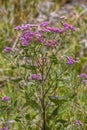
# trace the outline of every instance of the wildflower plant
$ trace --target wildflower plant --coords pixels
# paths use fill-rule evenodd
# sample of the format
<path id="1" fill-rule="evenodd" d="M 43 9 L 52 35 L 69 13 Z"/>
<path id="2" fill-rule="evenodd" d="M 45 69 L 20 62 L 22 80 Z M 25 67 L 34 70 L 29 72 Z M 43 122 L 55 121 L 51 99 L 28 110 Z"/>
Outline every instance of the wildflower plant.
<path id="1" fill-rule="evenodd" d="M 79 120 L 77 119 L 70 121 L 69 120 L 68 121 L 70 112 L 64 109 L 66 105 L 70 105 L 71 101 L 76 99 L 76 88 L 80 82 L 75 82 L 76 78 L 77 80 L 77 75 L 75 71 L 71 72 L 76 66 L 79 62 L 75 57 L 65 54 L 64 55 L 66 56 L 61 56 L 62 51 L 65 47 L 65 43 L 64 39 L 67 35 L 68 33 L 70 34 L 74 33 L 75 30 L 76 32 L 76 28 L 66 23 L 62 23 L 62 24 L 61 28 L 56 27 L 52 27 L 48 21 L 45 22 L 40 23 L 42 24 L 27 24 L 20 26 L 15 27 L 15 31 L 19 34 L 19 40 L 12 47 L 5 47 L 4 52 L 6 54 L 6 58 L 10 61 L 12 70 L 14 71 L 16 75 L 12 74 L 15 78 L 11 77 L 10 80 L 19 87 L 18 91 L 21 93 L 18 97 L 17 104 L 18 104 L 19 108 L 19 111 L 17 107 L 18 112 L 15 117 L 15 121 L 20 123 L 21 127 L 20 126 L 21 129 L 30 130 L 38 129 L 43 130 L 54 130 L 63 129 L 63 127 L 67 128 L 68 124 L 72 124 L 72 121 Z M 7 101 L 11 98 L 7 97 L 3 97 L 2 99 L 3 101 Z M 66 95 L 67 91 L 69 91 L 69 95 Z M 61 112 L 64 113 L 65 116 L 62 115 Z M 61 88 L 65 86 L 64 90 Z M 22 103 L 18 103 L 20 101 Z"/>

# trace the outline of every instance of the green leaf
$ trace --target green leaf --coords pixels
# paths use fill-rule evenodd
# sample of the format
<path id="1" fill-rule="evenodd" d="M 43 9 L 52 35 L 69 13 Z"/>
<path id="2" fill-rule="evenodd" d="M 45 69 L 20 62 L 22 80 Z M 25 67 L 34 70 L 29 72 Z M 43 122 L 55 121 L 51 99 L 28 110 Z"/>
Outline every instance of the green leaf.
<path id="1" fill-rule="evenodd" d="M 27 94 L 29 93 L 25 93 L 25 95 L 26 101 L 25 106 L 30 106 L 34 109 L 37 110 L 41 107 L 39 107 L 39 103 L 37 103 L 36 97 L 35 99 L 31 99 L 34 97 L 28 97 L 31 96 Z"/>
<path id="2" fill-rule="evenodd" d="M 56 104 L 59 104 L 64 102 L 67 101 L 65 98 L 57 96 L 50 96 L 49 99 Z"/>
<path id="3" fill-rule="evenodd" d="M 25 117 L 28 121 L 29 120 L 31 119 L 30 114 L 26 114 Z"/>
<path id="4" fill-rule="evenodd" d="M 59 63 L 58 62 L 58 61 L 57 57 L 53 54 L 54 55 L 50 56 L 51 61 L 55 64 Z"/>
<path id="5" fill-rule="evenodd" d="M 67 122 L 66 120 L 62 119 L 57 119 L 59 120 L 55 121 L 63 124 Z"/>
<path id="6" fill-rule="evenodd" d="M 7 109 L 8 105 L 2 105 L 1 107 L 0 105 L 0 109 Z"/>
<path id="7" fill-rule="evenodd" d="M 17 105 L 17 101 L 18 100 L 14 101 L 13 105 L 14 105 L 15 108 Z"/>
<path id="8" fill-rule="evenodd" d="M 15 119 L 16 122 L 21 122 L 21 117 L 18 117 L 18 115 Z"/>
<path id="9" fill-rule="evenodd" d="M 12 81 L 17 82 L 21 81 L 23 79 L 20 77 L 16 77 L 18 78 L 11 78 Z"/>
<path id="10" fill-rule="evenodd" d="M 72 99 L 76 96 L 78 95 L 75 93 L 74 93 L 70 95 L 69 99 Z"/>
<path id="11" fill-rule="evenodd" d="M 52 117 L 52 118 L 58 115 L 59 109 L 59 107 L 56 107 L 52 112 L 50 118 Z"/>

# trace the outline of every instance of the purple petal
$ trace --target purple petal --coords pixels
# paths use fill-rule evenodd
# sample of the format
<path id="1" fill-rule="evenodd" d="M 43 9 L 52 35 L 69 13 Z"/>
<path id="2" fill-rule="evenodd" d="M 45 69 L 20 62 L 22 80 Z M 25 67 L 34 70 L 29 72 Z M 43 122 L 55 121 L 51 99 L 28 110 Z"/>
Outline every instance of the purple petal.
<path id="1" fill-rule="evenodd" d="M 76 28 L 69 24 L 68 23 L 64 23 L 63 26 L 67 29 L 72 29 L 70 30 L 75 31 L 76 29 Z"/>
<path id="2" fill-rule="evenodd" d="M 83 126 L 83 124 L 80 120 L 76 120 L 76 124 L 79 125 Z"/>
<path id="3" fill-rule="evenodd" d="M 8 52 L 12 51 L 12 48 L 8 47 L 5 47 L 4 50 L 4 52 Z"/>
<path id="4" fill-rule="evenodd" d="M 87 78 L 87 74 L 83 73 L 79 75 L 81 76 L 79 77 L 83 78 Z"/>
<path id="5" fill-rule="evenodd" d="M 45 27 L 49 25 L 49 22 L 47 21 L 43 22 L 39 25 L 42 27 Z"/>
<path id="6" fill-rule="evenodd" d="M 28 81 L 35 80 L 42 80 L 41 76 L 37 74 L 34 74 L 28 78 L 30 80 Z"/>
<path id="7" fill-rule="evenodd" d="M 17 26 L 13 29 L 17 30 L 21 30 L 21 26 Z"/>
<path id="8" fill-rule="evenodd" d="M 1 130 L 10 130 L 6 127 L 4 127 L 0 129 Z"/>
<path id="9" fill-rule="evenodd" d="M 67 64 L 71 65 L 79 61 L 75 60 L 70 56 L 67 56 L 68 59 Z"/>
<path id="10" fill-rule="evenodd" d="M 7 96 L 3 96 L 5 97 L 2 97 L 2 101 L 9 101 L 10 99 L 11 98 Z"/>

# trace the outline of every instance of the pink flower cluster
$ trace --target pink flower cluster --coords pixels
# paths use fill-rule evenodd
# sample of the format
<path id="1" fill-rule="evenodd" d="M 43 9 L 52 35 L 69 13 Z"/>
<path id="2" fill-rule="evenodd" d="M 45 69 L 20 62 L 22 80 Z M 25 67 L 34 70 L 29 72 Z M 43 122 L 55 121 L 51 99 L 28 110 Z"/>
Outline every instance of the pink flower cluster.
<path id="1" fill-rule="evenodd" d="M 29 44 L 33 39 L 34 34 L 30 32 L 27 32 L 23 34 L 23 37 L 22 35 L 20 39 L 22 42 L 23 47 L 24 46 L 28 46 Z"/>
<path id="2" fill-rule="evenodd" d="M 65 28 L 59 29 L 61 28 L 51 27 L 47 27 L 46 30 L 47 28 L 48 32 L 53 32 L 61 34 L 62 33 L 66 31 Z"/>
<path id="3" fill-rule="evenodd" d="M 77 29 L 71 25 L 67 23 L 64 23 L 63 25 L 66 30 L 71 29 L 69 30 L 75 31 Z"/>
<path id="4" fill-rule="evenodd" d="M 42 44 L 51 48 L 52 48 L 56 47 L 54 46 L 59 44 L 58 43 L 57 41 L 47 39 L 47 41 L 44 37 L 44 34 L 45 32 L 48 33 L 50 32 L 59 34 L 63 33 L 70 29 L 70 30 L 74 31 L 77 29 L 71 25 L 67 23 L 65 23 L 63 24 L 63 28 L 52 27 L 48 25 L 50 25 L 49 21 L 44 21 L 46 22 L 42 22 L 41 24 L 25 24 L 21 26 L 17 26 L 16 25 L 15 30 L 19 31 L 21 30 L 23 32 L 22 35 L 20 39 L 22 43 L 22 46 L 28 46 L 30 43 L 31 42 L 34 40 L 35 40 L 40 43 L 44 43 Z M 12 48 L 8 47 L 5 47 L 4 50 L 4 52 L 8 52 L 12 51 Z"/>
<path id="5" fill-rule="evenodd" d="M 46 22 L 42 22 L 41 24 L 27 24 L 20 26 L 15 27 L 15 30 L 24 30 L 24 32 L 20 39 L 22 41 L 22 45 L 24 46 L 28 46 L 30 42 L 32 42 L 33 39 L 36 38 L 38 42 L 44 43 L 46 47 L 47 46 L 48 46 L 52 48 L 55 46 L 53 45 L 57 45 L 55 41 L 53 40 L 54 41 L 47 40 L 47 41 L 44 39 L 43 32 L 49 32 L 56 33 L 60 34 L 67 31 L 68 29 L 72 29 L 70 30 L 75 31 L 75 29 L 72 25 L 65 23 L 63 25 L 64 27 L 60 29 L 60 28 L 47 26 L 50 24 L 48 21 L 44 21 Z"/>
<path id="6" fill-rule="evenodd" d="M 28 30 L 32 27 L 35 27 L 33 28 L 41 26 L 39 27 L 45 27 L 49 25 L 49 22 L 48 21 L 44 21 L 46 22 L 42 22 L 39 26 L 39 24 L 25 24 L 21 26 L 17 26 L 13 29 L 18 30 Z"/>
<path id="7" fill-rule="evenodd" d="M 30 30 L 30 27 L 38 27 L 38 25 L 36 24 L 27 24 L 20 26 L 16 26 L 14 29 L 18 31 L 21 30 Z"/>
<path id="8" fill-rule="evenodd" d="M 50 25 L 49 21 L 44 21 L 46 22 L 42 22 L 41 24 L 25 24 L 21 26 L 17 26 L 16 25 L 15 30 L 20 31 L 20 30 L 24 32 L 23 33 L 20 39 L 22 43 L 22 46 L 28 46 L 30 42 L 31 42 L 35 39 L 38 41 L 36 42 L 43 43 L 43 45 L 47 46 L 51 48 L 54 48 L 55 46 L 56 44 L 57 46 L 58 42 L 53 40 L 47 40 L 47 42 L 44 38 L 43 31 L 44 33 L 46 32 L 50 32 L 60 34 L 65 32 L 69 29 L 73 31 L 74 31 L 77 29 L 71 25 L 67 23 L 65 23 L 63 24 L 63 28 L 52 27 L 48 25 Z M 12 51 L 12 48 L 8 47 L 5 47 L 4 50 L 4 52 L 8 52 Z"/>
<path id="9" fill-rule="evenodd" d="M 27 32 L 26 32 L 22 35 L 20 39 L 22 42 L 22 46 L 28 46 L 30 42 L 31 42 L 35 39 L 33 38 L 37 39 L 38 42 L 43 42 L 44 40 L 40 32 L 33 32 L 29 31 Z"/>
<path id="10" fill-rule="evenodd" d="M 57 41 L 53 40 L 48 40 L 45 42 L 45 46 L 47 46 L 51 48 L 54 48 L 54 46 L 59 44 Z"/>

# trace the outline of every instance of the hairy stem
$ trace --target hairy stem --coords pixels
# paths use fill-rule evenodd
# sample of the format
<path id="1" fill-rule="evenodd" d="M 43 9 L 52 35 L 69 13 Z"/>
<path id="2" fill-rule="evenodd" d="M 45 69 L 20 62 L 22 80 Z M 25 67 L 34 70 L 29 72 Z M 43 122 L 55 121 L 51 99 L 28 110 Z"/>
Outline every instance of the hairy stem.
<path id="1" fill-rule="evenodd" d="M 45 102 L 45 98 L 44 94 L 45 96 L 45 91 L 44 78 L 44 59 L 42 57 L 43 60 L 42 71 L 41 70 L 42 79 L 41 92 L 41 99 L 42 113 L 42 130 L 46 130 L 46 115 Z"/>
<path id="2" fill-rule="evenodd" d="M 42 113 L 42 117 L 43 121 L 42 130 L 46 130 L 46 117 L 45 113 L 46 115 L 45 110 L 45 106 L 44 93 L 44 86 L 42 86 L 42 108 L 43 112 Z"/>

